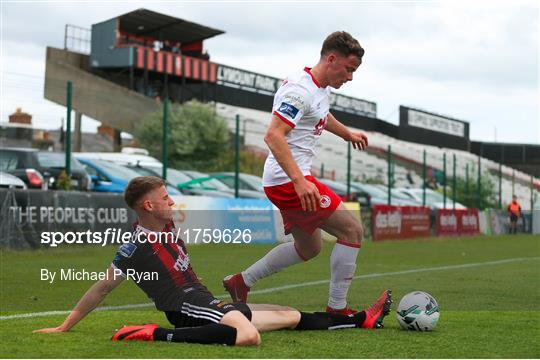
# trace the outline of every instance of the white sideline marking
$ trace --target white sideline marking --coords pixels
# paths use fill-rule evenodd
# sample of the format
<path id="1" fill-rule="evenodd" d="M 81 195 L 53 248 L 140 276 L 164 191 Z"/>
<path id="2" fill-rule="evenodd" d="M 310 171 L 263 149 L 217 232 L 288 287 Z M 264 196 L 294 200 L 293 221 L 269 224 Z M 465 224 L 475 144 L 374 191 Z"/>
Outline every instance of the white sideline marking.
<path id="1" fill-rule="evenodd" d="M 380 273 L 374 273 L 355 276 L 354 279 L 364 279 L 388 276 L 401 275 L 424 272 L 449 270 L 501 264 L 531 260 L 540 260 L 540 257 L 524 257 L 520 258 L 514 258 L 494 261 L 471 263 L 433 267 L 412 269 L 392 272 Z M 321 280 L 287 285 L 259 290 L 250 291 L 250 295 L 264 294 L 296 288 L 327 284 L 330 280 Z M 0 316 L 0 320 L 42 317 L 57 315 L 65 315 L 70 313 L 70 310 L 62 311 L 51 311 L 8 315 L 4 316 Z M 139 304 L 133 304 L 114 306 L 97 307 L 94 311 L 105 311 L 131 309 L 138 308 L 149 307 L 155 305 L 152 303 L 143 303 Z M 230 294 L 223 294 L 215 297 L 220 298 L 226 298 Z"/>

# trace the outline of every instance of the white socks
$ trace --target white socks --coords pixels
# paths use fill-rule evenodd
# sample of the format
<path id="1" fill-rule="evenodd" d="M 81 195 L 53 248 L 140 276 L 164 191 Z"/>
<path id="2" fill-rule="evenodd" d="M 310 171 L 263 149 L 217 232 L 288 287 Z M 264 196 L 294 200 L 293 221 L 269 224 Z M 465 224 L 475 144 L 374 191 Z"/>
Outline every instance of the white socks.
<path id="1" fill-rule="evenodd" d="M 294 242 L 287 242 L 277 246 L 270 251 L 262 258 L 256 262 L 244 271 L 242 273 L 243 278 L 245 283 L 248 287 L 252 287 L 257 281 L 274 273 L 278 272 L 287 267 L 304 261 L 299 255 L 294 245 Z"/>
<path id="2" fill-rule="evenodd" d="M 355 273 L 356 265 L 356 259 L 361 245 L 357 244 L 348 243 L 338 240 L 334 246 L 330 259 L 331 267 L 331 278 L 329 290 L 329 297 L 328 306 L 337 309 L 344 309 L 347 305 L 347 294 Z M 241 273 L 245 283 L 248 287 L 252 287 L 257 281 L 290 266 L 304 261 L 299 255 L 294 245 L 294 242 L 287 242 L 277 246 L 270 251 L 262 258 Z"/>
<path id="3" fill-rule="evenodd" d="M 329 297 L 328 306 L 335 309 L 342 309 L 346 307 L 347 303 L 347 294 L 355 272 L 356 266 L 356 260 L 360 246 L 359 244 L 346 243 L 338 240 L 334 247 L 330 258 L 331 268 L 331 278 L 329 290 Z"/>

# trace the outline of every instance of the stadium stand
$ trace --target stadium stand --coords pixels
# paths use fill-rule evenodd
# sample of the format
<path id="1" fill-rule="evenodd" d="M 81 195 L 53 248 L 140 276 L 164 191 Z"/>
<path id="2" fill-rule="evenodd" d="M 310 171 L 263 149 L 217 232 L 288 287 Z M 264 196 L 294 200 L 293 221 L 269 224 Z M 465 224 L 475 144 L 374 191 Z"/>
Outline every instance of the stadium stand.
<path id="1" fill-rule="evenodd" d="M 477 180 L 478 155 L 462 150 L 443 148 L 400 140 L 377 132 L 368 131 L 369 151 L 351 151 L 351 158 L 352 162 L 351 171 L 352 179 L 360 181 L 375 180 L 387 185 L 387 149 L 390 144 L 394 163 L 394 187 L 422 187 L 421 169 L 424 149 L 426 150 L 426 166 L 434 171 L 443 171 L 443 157 L 446 153 L 447 184 L 450 185 L 453 166 L 453 156 L 456 155 L 456 177 L 465 178 L 467 164 L 469 164 L 469 177 L 472 182 Z M 234 132 L 236 115 L 240 115 L 240 132 L 244 139 L 244 144 L 266 149 L 266 145 L 263 139 L 270 116 L 270 112 L 244 108 L 218 103 L 216 107 L 217 113 L 226 119 L 230 129 Z M 316 175 L 341 181 L 345 181 L 347 172 L 347 147 L 346 143 L 334 135 L 324 131 L 322 137 L 318 145 L 316 158 L 313 163 L 313 171 Z M 513 168 L 503 165 L 501 169 L 503 175 L 501 187 L 503 204 L 509 201 L 513 193 L 517 194 L 524 210 L 530 208 L 530 190 L 531 176 Z M 486 158 L 480 158 L 482 176 L 490 176 L 494 185 L 498 188 L 499 164 Z M 534 187 L 537 191 L 540 183 L 539 179 L 534 178 Z M 412 184 L 407 178 L 407 173 L 411 176 Z M 324 166 L 324 174 L 320 173 Z"/>

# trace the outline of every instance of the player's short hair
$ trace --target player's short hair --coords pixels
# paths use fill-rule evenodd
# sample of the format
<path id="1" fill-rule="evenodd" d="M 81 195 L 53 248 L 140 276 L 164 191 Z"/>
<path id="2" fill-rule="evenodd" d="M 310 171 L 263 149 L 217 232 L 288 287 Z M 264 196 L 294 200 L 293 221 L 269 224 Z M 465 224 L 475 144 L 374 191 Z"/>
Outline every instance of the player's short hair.
<path id="1" fill-rule="evenodd" d="M 365 51 L 361 46 L 358 41 L 347 32 L 343 31 L 337 31 L 332 33 L 324 40 L 321 51 L 321 57 L 331 52 L 336 52 L 345 57 L 347 57 L 352 54 L 354 55 L 361 61 Z"/>
<path id="2" fill-rule="evenodd" d="M 128 184 L 124 192 L 124 199 L 128 206 L 133 209 L 141 198 L 143 196 L 155 189 L 166 185 L 166 182 L 162 179 L 158 177 L 154 176 L 140 176 L 132 179 Z"/>

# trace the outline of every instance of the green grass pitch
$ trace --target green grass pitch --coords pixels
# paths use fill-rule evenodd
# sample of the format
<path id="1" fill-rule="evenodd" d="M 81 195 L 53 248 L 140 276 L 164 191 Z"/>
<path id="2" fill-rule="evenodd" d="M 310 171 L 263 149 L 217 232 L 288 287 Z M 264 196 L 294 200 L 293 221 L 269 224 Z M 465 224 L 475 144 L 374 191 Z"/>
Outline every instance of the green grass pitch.
<path id="1" fill-rule="evenodd" d="M 70 309 L 92 283 L 83 281 L 47 283 L 39 280 L 40 269 L 84 268 L 90 271 L 105 270 L 116 251 L 113 247 L 68 247 L 35 251 L 16 252 L 1 250 L 0 267 L 0 331 L 0 358 L 286 358 L 540 358 L 540 236 L 519 236 L 446 238 L 399 241 L 365 242 L 359 255 L 357 273 L 349 294 L 350 305 L 359 308 L 369 305 L 384 288 L 392 288 L 395 300 L 392 313 L 385 319 L 385 328 L 378 330 L 311 331 L 307 332 L 283 331 L 262 334 L 263 343 L 260 347 L 244 348 L 171 343 L 113 342 L 109 340 L 115 330 L 125 324 L 157 322 L 163 326 L 170 326 L 163 315 L 150 306 L 132 309 L 95 311 L 67 334 L 32 334 L 34 329 L 59 325 L 65 314 L 22 318 L 4 318 L 9 315 Z M 251 294 L 249 301 L 256 303 L 274 303 L 293 306 L 306 311 L 320 311 L 326 306 L 328 283 L 304 284 L 329 279 L 329 256 L 332 248 L 331 244 L 325 244 L 323 251 L 316 259 L 297 265 L 258 283 L 253 290 L 262 290 L 287 285 L 296 285 L 285 289 Z M 206 285 L 217 295 L 225 295 L 220 283 L 223 276 L 241 270 L 267 252 L 272 246 L 243 246 L 205 245 L 190 247 L 193 266 Z M 402 295 L 414 290 L 428 291 L 439 301 L 441 317 L 436 330 L 427 334 L 400 330 L 395 315 L 395 309 Z M 148 303 L 148 299 L 132 282 L 125 282 L 110 295 L 101 306 L 113 306 Z"/>

